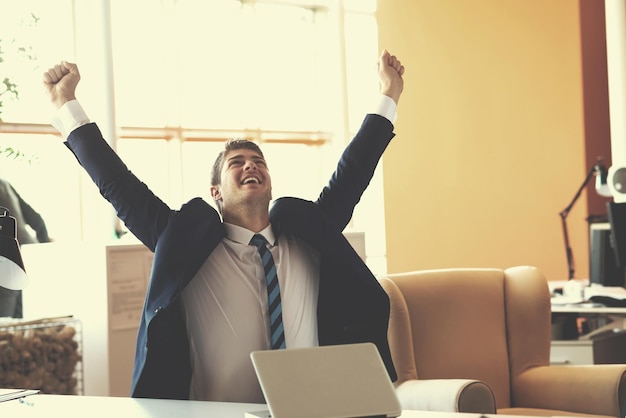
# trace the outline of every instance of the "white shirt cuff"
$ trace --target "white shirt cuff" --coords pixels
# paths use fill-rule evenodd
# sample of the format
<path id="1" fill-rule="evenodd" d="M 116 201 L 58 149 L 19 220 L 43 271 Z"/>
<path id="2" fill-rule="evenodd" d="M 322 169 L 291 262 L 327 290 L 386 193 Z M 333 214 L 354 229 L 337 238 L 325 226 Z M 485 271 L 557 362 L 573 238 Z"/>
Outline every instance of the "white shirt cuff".
<path id="1" fill-rule="evenodd" d="M 397 106 L 394 100 L 388 96 L 381 94 L 378 105 L 374 113 L 384 117 L 394 124 L 397 119 L 397 115 L 396 110 L 397 110 Z"/>
<path id="2" fill-rule="evenodd" d="M 60 132 L 63 139 L 66 140 L 70 133 L 77 128 L 90 122 L 90 121 L 85 111 L 77 100 L 72 100 L 65 103 L 56 113 L 53 117 L 51 124 Z"/>

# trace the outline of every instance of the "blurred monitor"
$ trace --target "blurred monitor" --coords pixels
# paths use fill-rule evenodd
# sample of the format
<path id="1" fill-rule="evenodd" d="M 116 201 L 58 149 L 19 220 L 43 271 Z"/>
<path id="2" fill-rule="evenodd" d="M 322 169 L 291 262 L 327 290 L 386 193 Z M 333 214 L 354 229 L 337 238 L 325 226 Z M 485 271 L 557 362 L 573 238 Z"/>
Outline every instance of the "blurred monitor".
<path id="1" fill-rule="evenodd" d="M 608 230 L 606 225 L 602 228 L 598 227 L 594 235 L 594 229 L 591 229 L 590 246 L 591 255 L 590 269 L 593 273 L 595 267 L 594 278 L 599 281 L 590 280 L 593 284 L 595 282 L 606 286 L 619 286 L 626 287 L 625 275 L 626 271 L 626 203 L 616 203 L 611 201 L 607 202 Z"/>
<path id="2" fill-rule="evenodd" d="M 590 223 L 589 242 L 590 255 L 589 270 L 589 280 L 591 284 L 597 284 L 605 286 L 624 286 L 624 268 L 618 266 L 612 243 L 612 235 L 611 226 L 609 222 Z"/>

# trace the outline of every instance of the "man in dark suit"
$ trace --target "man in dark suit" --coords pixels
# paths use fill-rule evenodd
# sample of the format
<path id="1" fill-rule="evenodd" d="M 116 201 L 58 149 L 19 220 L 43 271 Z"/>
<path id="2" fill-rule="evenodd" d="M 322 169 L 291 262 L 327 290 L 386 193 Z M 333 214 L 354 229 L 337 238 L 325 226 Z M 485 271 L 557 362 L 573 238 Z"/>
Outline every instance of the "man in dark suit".
<path id="1" fill-rule="evenodd" d="M 4 208 L 8 210 L 8 214 L 16 219 L 17 237 L 19 244 L 43 243 L 50 242 L 46 225 L 42 216 L 22 198 L 10 182 L 4 179 L 0 179 L 0 207 Z M 23 318 L 23 312 L 22 291 L 6 289 L 0 286 L 0 317 L 4 317 Z M 27 226 L 31 228 L 35 232 L 35 236 L 28 230 Z"/>
<path id="2" fill-rule="evenodd" d="M 376 113 L 367 115 L 359 131 L 344 152 L 332 177 L 315 202 L 292 198 L 277 199 L 270 210 L 271 178 L 262 152 L 254 143 L 244 140 L 229 141 L 215 163 L 212 178 L 211 193 L 220 213 L 201 198 L 192 199 L 177 210 L 171 209 L 138 180 L 107 144 L 96 125 L 90 121 L 76 100 L 75 92 L 80 76 L 76 65 L 64 61 L 44 73 L 44 84 L 59 114 L 53 123 L 67 140 L 67 145 L 132 233 L 155 253 L 152 271 L 137 340 L 131 396 L 249 402 L 265 402 L 248 357 L 251 351 L 270 348 L 269 308 L 260 256 L 250 241 L 255 234 L 261 234 L 275 262 L 281 296 L 284 339 L 287 348 L 362 342 L 372 342 L 377 346 L 392 380 L 396 377 L 387 341 L 389 300 L 381 286 L 342 234 L 384 151 L 394 135 L 392 122 L 403 87 L 404 68 L 396 57 L 384 51 L 378 61 L 381 101 Z"/>
<path id="3" fill-rule="evenodd" d="M 14 187 L 6 179 L 0 179 L 0 206 L 8 209 L 10 216 L 16 217 L 17 229 L 17 238 L 20 244 L 43 243 L 50 242 L 47 228 L 43 217 L 21 197 Z M 27 226 L 31 228 L 35 232 L 35 236 L 28 230 Z"/>

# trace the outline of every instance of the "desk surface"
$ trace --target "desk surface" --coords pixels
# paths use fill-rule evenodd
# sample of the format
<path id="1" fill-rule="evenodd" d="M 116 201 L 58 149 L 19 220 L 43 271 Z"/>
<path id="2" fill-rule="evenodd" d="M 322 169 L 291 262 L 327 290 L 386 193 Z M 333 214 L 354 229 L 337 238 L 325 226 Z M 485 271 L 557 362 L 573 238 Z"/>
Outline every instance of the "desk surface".
<path id="1" fill-rule="evenodd" d="M 45 395 L 40 394 L 27 397 L 23 401 L 15 400 L 0 403 L 0 416 L 5 417 L 36 418 L 50 417 L 79 418 L 91 417 L 142 418 L 243 418 L 246 412 L 262 410 L 266 409 L 265 405 L 257 404 L 190 401 L 153 399 L 145 399 L 114 397 L 104 397 L 61 395 Z M 480 418 L 481 414 L 470 414 L 417 411 L 404 411 L 400 418 Z M 486 415 L 491 418 L 504 417 L 496 415 Z"/>
<path id="2" fill-rule="evenodd" d="M 265 405 L 238 403 L 189 401 L 156 399 L 138 399 L 134 398 L 37 394 L 18 400 L 14 400 L 0 403 L 0 416 L 5 417 L 35 418 L 52 417 L 75 418 L 93 417 L 94 418 L 102 416 L 120 418 L 243 418 L 246 412 L 266 409 Z"/>
<path id="3" fill-rule="evenodd" d="M 569 313 L 592 314 L 600 314 L 605 315 L 609 314 L 618 315 L 626 315 L 626 308 L 622 307 L 594 307 L 582 306 L 574 304 L 562 305 L 557 305 L 553 304 L 551 308 L 552 313 Z"/>

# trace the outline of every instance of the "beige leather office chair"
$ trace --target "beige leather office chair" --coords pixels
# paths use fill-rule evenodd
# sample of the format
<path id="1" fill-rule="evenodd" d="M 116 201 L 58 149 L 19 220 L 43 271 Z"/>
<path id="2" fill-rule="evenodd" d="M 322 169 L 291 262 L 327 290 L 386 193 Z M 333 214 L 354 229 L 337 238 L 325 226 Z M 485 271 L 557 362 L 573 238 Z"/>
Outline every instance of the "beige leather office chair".
<path id="1" fill-rule="evenodd" d="M 392 300 L 389 336 L 393 359 L 399 376 L 396 387 L 403 409 L 437 409 L 440 405 L 434 405 L 420 391 L 418 382 L 438 379 L 442 393 L 459 394 L 458 379 L 483 382 L 492 388 L 497 414 L 543 416 L 563 415 L 576 416 L 593 415 L 619 417 L 626 398 L 626 365 L 551 366 L 549 362 L 551 338 L 551 311 L 549 290 L 544 276 L 538 269 L 531 267 L 515 267 L 504 270 L 496 269 L 453 269 L 420 271 L 385 276 L 379 279 Z M 452 388 L 444 388 L 441 379 L 451 379 Z"/>

